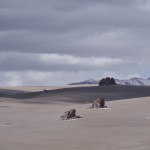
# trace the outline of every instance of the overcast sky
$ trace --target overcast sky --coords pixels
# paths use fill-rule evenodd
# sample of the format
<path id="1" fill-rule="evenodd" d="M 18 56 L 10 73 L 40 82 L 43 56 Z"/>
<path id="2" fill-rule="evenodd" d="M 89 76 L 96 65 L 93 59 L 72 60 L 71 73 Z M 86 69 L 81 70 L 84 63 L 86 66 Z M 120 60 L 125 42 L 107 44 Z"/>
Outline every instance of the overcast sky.
<path id="1" fill-rule="evenodd" d="M 0 0 L 0 85 L 63 85 L 92 78 L 95 79 L 100 79 L 104 77 L 109 76 L 121 79 L 126 79 L 132 77 L 141 77 L 146 78 L 150 77 L 150 1 L 148 0 Z"/>

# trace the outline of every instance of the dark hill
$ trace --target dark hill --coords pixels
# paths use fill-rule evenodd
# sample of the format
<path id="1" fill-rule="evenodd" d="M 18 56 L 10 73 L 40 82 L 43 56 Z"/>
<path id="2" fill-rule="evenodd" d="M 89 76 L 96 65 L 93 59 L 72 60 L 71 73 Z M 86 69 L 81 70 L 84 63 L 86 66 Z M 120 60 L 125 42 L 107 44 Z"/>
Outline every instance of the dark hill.
<path id="1" fill-rule="evenodd" d="M 100 96 L 103 97 L 105 97 L 106 101 L 115 100 L 127 99 L 132 98 L 145 97 L 150 96 L 150 87 L 148 86 L 124 86 L 117 85 L 113 86 L 107 86 L 97 87 L 99 86 L 91 87 L 83 87 L 67 88 L 54 90 L 46 91 L 49 93 L 45 95 L 41 93 L 43 92 L 42 91 L 36 92 L 27 92 L 29 93 L 19 92 L 17 95 L 17 91 L 14 95 L 10 95 L 6 93 L 3 90 L 3 93 L 0 93 L 0 97 L 11 98 L 13 98 L 9 100 L 14 101 L 17 99 L 17 102 L 34 103 L 53 103 L 61 101 L 62 102 L 81 103 L 91 102 L 94 99 Z"/>

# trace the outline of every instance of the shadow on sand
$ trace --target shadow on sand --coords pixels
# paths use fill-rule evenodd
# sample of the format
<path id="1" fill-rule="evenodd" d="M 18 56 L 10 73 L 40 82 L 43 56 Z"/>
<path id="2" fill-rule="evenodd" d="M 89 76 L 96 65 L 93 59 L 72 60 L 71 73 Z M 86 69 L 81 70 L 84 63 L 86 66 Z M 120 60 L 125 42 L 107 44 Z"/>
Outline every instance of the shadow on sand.
<path id="1" fill-rule="evenodd" d="M 6 90 L 8 89 L 2 90 L 0 88 L 0 97 L 3 98 L 11 98 L 11 101 L 15 100 L 13 101 L 28 103 L 50 103 L 61 102 L 80 103 L 86 103 L 90 102 L 94 99 L 100 96 L 105 97 L 105 100 L 108 101 L 125 99 L 142 97 L 146 97 L 150 96 L 150 86 L 128 86 L 114 85 L 116 86 L 112 86 L 92 87 L 80 87 L 68 88 L 52 90 L 47 91 L 47 94 L 43 94 L 43 91 L 34 92 L 30 92 L 13 90 Z"/>

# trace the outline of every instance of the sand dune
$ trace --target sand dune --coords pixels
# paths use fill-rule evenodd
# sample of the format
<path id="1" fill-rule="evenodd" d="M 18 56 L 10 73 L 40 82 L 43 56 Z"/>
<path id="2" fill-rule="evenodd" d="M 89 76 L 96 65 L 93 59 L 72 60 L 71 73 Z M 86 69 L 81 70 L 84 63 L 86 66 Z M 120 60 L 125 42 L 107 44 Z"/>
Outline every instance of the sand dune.
<path id="1" fill-rule="evenodd" d="M 22 93 L 20 97 L 16 94 L 17 100 L 15 97 L 11 98 L 1 96 L 0 109 L 0 150 L 9 150 L 7 149 L 16 150 L 60 150 L 58 149 L 67 150 L 109 150 L 107 149 L 116 150 L 150 150 L 150 145 L 149 141 L 150 137 L 150 106 L 149 87 L 121 87 L 118 86 L 114 87 L 88 87 L 65 89 L 53 90 L 47 95 L 41 95 L 37 92 Z M 109 100 L 105 103 L 110 109 L 87 109 L 91 104 L 85 102 L 89 101 L 93 98 L 99 95 L 105 96 Z M 79 114 L 82 118 L 75 120 L 61 121 L 59 117 L 67 110 L 75 107 L 78 116 Z M 28 98 L 23 96 L 30 93 L 31 94 Z M 141 98 L 134 98 L 139 97 Z"/>
<path id="2" fill-rule="evenodd" d="M 73 85 L 59 86 L 1 86 L 0 89 L 15 90 L 19 91 L 18 90 L 29 92 L 33 92 L 42 91 L 44 89 L 48 90 L 61 89 L 67 88 L 80 87 L 85 87 L 98 86 L 96 85 L 87 84 L 85 85 Z"/>
<path id="3" fill-rule="evenodd" d="M 132 98 L 145 97 L 150 96 L 150 87 L 146 86 L 122 86 L 116 85 L 118 86 L 108 86 L 100 87 L 96 86 L 88 87 L 75 87 L 67 88 L 69 87 L 57 89 L 52 89 L 50 86 L 51 90 L 48 90 L 48 94 L 44 95 L 42 91 L 37 91 L 33 92 L 32 89 L 32 87 L 28 87 L 28 91 L 24 91 L 7 89 L 0 89 L 0 97 L 3 98 L 12 98 L 11 101 L 15 101 L 29 103 L 56 103 L 60 102 L 75 103 L 84 103 L 91 102 L 91 101 L 99 96 L 104 96 L 107 101 L 114 100 L 127 99 Z"/>

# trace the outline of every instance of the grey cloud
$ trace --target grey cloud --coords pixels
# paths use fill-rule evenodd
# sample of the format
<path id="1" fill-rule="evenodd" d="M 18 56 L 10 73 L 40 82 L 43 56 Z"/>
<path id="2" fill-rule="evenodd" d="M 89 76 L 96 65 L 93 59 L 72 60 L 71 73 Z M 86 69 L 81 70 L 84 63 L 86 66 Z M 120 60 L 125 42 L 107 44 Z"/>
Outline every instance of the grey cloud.
<path id="1" fill-rule="evenodd" d="M 112 29 L 128 27 L 136 27 L 145 26 L 149 27 L 149 23 L 150 23 L 148 19 L 144 19 L 149 17 L 148 13 L 140 10 L 135 7 L 125 7 L 123 4 L 123 7 L 106 7 L 102 5 L 86 6 L 82 9 L 78 10 L 68 13 L 62 12 L 61 9 L 57 11 L 53 9 L 49 8 L 45 5 L 47 7 L 42 9 L 42 11 L 39 10 L 41 9 L 36 9 L 33 5 L 33 8 L 28 10 L 29 9 L 17 10 L 12 10 L 2 11 L 1 15 L 0 16 L 1 22 L 1 26 L 0 26 L 2 30 L 6 29 L 18 29 L 39 30 L 47 30 L 49 29 L 48 33 L 53 33 L 53 29 L 56 33 L 62 31 L 66 32 L 72 30 L 79 30 L 84 28 L 91 29 L 96 27 L 98 31 L 99 30 L 102 30 L 106 28 L 107 30 Z M 86 33 L 90 32 L 90 30 Z M 142 17 L 144 16 L 145 18 Z"/>
<path id="2" fill-rule="evenodd" d="M 0 0 L 0 72 L 4 71 L 8 72 L 15 71 L 20 73 L 24 71 L 38 71 L 47 72 L 50 70 L 54 72 L 64 71 L 63 75 L 68 72 L 85 71 L 91 70 L 97 74 L 100 68 L 104 74 L 110 72 L 114 75 L 116 71 L 121 77 L 126 71 L 130 74 L 141 72 L 140 74 L 145 71 L 148 74 L 147 68 L 149 63 L 150 47 L 149 41 L 150 37 L 150 22 L 149 18 L 150 8 L 150 4 L 148 1 L 140 0 L 93 0 L 55 0 L 57 1 L 49 0 Z M 122 63 L 119 62 L 112 65 L 98 65 L 98 62 L 94 64 L 89 60 L 90 64 L 86 64 L 87 60 L 92 58 L 95 60 L 105 58 L 113 62 L 116 59 L 122 60 Z M 56 53 L 58 57 L 53 60 L 51 56 L 51 61 L 46 62 L 47 58 L 44 57 L 45 61 L 40 57 L 47 54 L 54 57 Z M 76 60 L 76 63 L 71 63 L 70 59 Z M 142 63 L 144 69 L 139 69 Z M 23 80 L 21 77 L 16 80 Z M 24 80 L 22 84 L 26 84 Z"/>
<path id="3" fill-rule="evenodd" d="M 143 45 L 148 45 L 145 47 L 149 47 L 149 34 L 143 34 L 142 39 L 140 35 L 145 31 L 145 27 L 149 31 L 150 24 L 148 11 L 142 10 L 132 4 L 137 4 L 136 1 L 126 1 L 122 2 L 118 1 L 109 2 L 103 1 L 90 1 L 86 2 L 76 1 L 71 2 L 67 1 L 60 1 L 56 2 L 52 1 L 38 1 L 36 4 L 34 0 L 28 1 L 15 1 L 11 2 L 10 4 L 8 0 L 4 4 L 9 7 L 5 10 L 2 10 L 0 17 L 1 23 L 0 28 L 1 30 L 0 35 L 0 51 L 17 51 L 21 52 L 44 53 L 54 53 L 80 55 L 86 56 L 91 55 L 104 55 L 112 54 L 112 57 L 119 55 L 116 57 L 120 57 L 119 52 L 123 53 L 123 55 L 125 50 L 127 55 L 132 51 L 136 52 L 136 50 L 140 51 Z M 114 37 L 107 39 L 102 35 L 114 32 L 118 38 Z M 64 6 L 73 9 L 74 11 L 67 13 L 63 11 L 60 7 Z M 118 30 L 122 32 L 118 37 Z M 107 7 L 113 4 L 117 4 L 115 6 Z M 126 35 L 126 38 L 119 37 Z M 81 9 L 77 9 L 79 5 Z M 136 34 L 132 31 L 136 30 Z M 106 6 L 102 5 L 104 2 Z M 143 51 L 146 51 L 144 47 Z M 73 4 L 76 3 L 75 7 Z M 129 6 L 124 5 L 128 4 Z M 74 6 L 74 10 L 72 7 Z"/>
<path id="4" fill-rule="evenodd" d="M 127 79 L 131 77 L 139 76 L 139 77 L 143 74 L 139 74 L 138 70 L 137 70 L 134 68 L 130 68 L 130 65 L 128 69 L 126 68 L 122 69 L 122 70 L 130 72 L 131 73 L 126 74 L 118 70 L 112 71 L 114 70 L 100 70 L 102 69 L 96 70 L 91 72 L 91 70 L 75 71 L 52 71 L 47 72 L 39 71 L 16 71 L 6 71 L 0 72 L 0 84 L 4 86 L 4 85 L 7 86 L 13 85 L 11 86 L 27 85 L 31 85 L 31 86 L 35 85 L 40 86 L 45 85 L 49 86 L 56 85 L 65 85 L 74 82 L 84 81 L 84 80 L 93 78 L 94 79 L 99 80 L 104 77 L 108 76 L 112 76 L 116 78 Z"/>
<path id="5" fill-rule="evenodd" d="M 14 86 L 14 85 L 18 86 L 25 85 L 34 85 L 41 86 L 48 85 L 46 86 L 55 85 L 62 85 L 70 83 L 71 83 L 73 78 L 75 82 L 76 81 L 84 80 L 85 75 L 87 76 L 85 77 L 90 77 L 89 74 L 90 76 L 89 72 L 76 72 L 76 74 L 75 74 L 72 72 L 60 72 L 62 71 L 56 72 L 39 72 L 27 71 L 29 72 L 24 71 L 20 72 L 21 71 L 11 71 L 9 72 L 1 72 L 0 75 L 0 81 L 1 85 L 10 86 L 10 85 Z"/>

